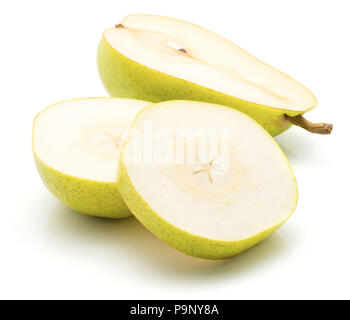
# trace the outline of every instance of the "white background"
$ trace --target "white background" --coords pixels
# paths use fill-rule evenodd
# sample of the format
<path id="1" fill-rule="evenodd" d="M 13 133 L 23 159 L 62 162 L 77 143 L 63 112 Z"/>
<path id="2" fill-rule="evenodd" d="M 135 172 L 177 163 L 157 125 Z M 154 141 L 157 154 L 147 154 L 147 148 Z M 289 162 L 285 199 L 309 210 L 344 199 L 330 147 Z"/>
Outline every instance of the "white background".
<path id="1" fill-rule="evenodd" d="M 112 298 L 116 299 L 157 298 L 231 299 L 244 298 L 349 298 L 350 275 L 349 241 L 350 227 L 349 152 L 350 92 L 349 1 L 278 1 L 198 1 L 183 0 L 170 1 L 158 0 L 33 1 L 1 1 L 0 8 L 1 175 L 0 246 L 0 298 Z M 42 109 L 59 100 L 80 97 L 106 95 L 98 76 L 96 64 L 96 49 L 103 30 L 120 22 L 123 16 L 132 13 L 150 13 L 170 16 L 190 21 L 219 33 L 266 62 L 289 74 L 309 87 L 318 98 L 319 106 L 307 116 L 312 121 L 326 121 L 334 124 L 334 133 L 329 136 L 313 135 L 295 127 L 277 138 L 289 158 L 298 181 L 300 197 L 297 209 L 291 220 L 267 240 L 244 253 L 227 261 L 206 261 L 184 255 L 167 246 L 146 230 L 133 218 L 121 221 L 111 221 L 83 216 L 74 212 L 57 201 L 44 187 L 36 171 L 31 152 L 31 130 L 33 117 Z"/>

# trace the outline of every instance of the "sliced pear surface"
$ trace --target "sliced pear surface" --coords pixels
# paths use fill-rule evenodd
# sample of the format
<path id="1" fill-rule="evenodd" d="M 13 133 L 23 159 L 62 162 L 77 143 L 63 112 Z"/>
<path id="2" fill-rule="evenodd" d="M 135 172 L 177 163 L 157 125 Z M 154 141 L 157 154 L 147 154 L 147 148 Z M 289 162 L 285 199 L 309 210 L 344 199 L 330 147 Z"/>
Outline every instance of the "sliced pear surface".
<path id="1" fill-rule="evenodd" d="M 123 199 L 134 215 L 153 233 L 171 246 L 189 255 L 210 259 L 223 259 L 235 255 L 252 246 L 265 238 L 285 222 L 295 209 L 297 200 L 297 191 L 296 182 L 289 163 L 280 148 L 267 132 L 248 116 L 231 108 L 213 104 L 189 101 L 169 101 L 146 107 L 139 113 L 134 121 L 121 153 L 118 174 L 118 188 Z"/>
<path id="2" fill-rule="evenodd" d="M 147 102 L 129 99 L 109 98 L 87 98 L 61 102 L 47 108 L 38 114 L 34 121 L 33 130 L 33 151 L 39 173 L 45 185 L 57 198 L 76 211 L 90 215 L 112 218 L 121 218 L 129 216 L 130 212 L 120 197 L 115 181 L 116 177 L 118 159 L 121 146 L 131 123 L 138 111 L 150 103 Z"/>
<path id="3" fill-rule="evenodd" d="M 149 100 L 155 102 L 178 99 L 194 100 L 219 103 L 233 107 L 253 117 L 273 135 L 281 133 L 293 123 L 300 125 L 300 121 L 285 117 L 285 115 L 292 117 L 300 115 L 316 106 L 316 99 L 310 91 L 292 78 L 262 62 L 229 41 L 201 27 L 176 19 L 150 15 L 132 15 L 125 17 L 121 24 L 105 31 L 99 49 L 98 56 L 99 68 L 102 80 L 107 90 L 112 96 L 129 97 Z M 311 131 L 325 133 L 330 130 L 329 126 L 325 129 L 323 124 L 314 125 L 305 128 Z"/>

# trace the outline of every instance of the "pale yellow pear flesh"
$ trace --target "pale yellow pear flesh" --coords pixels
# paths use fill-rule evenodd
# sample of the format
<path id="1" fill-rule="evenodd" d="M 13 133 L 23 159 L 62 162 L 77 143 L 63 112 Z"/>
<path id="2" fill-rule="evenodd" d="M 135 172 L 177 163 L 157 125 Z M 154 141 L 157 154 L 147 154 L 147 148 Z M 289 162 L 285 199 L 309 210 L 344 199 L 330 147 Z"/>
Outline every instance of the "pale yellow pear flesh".
<path id="1" fill-rule="evenodd" d="M 133 15 L 125 17 L 120 25 L 105 31 L 98 50 L 98 64 L 100 76 L 107 91 L 113 96 L 141 99 L 156 102 L 171 100 L 192 100 L 223 104 L 234 108 L 247 114 L 252 117 L 265 128 L 271 135 L 276 135 L 288 129 L 292 124 L 284 115 L 293 117 L 302 114 L 316 106 L 316 99 L 310 91 L 292 78 L 262 62 L 227 40 L 209 31 L 195 25 L 175 19 L 150 15 Z"/>
<path id="2" fill-rule="evenodd" d="M 208 259 L 225 259 L 244 251 L 267 237 L 287 220 L 295 209 L 297 200 L 297 186 L 292 170 L 284 154 L 277 144 L 265 130 L 248 116 L 231 108 L 219 105 L 189 101 L 170 101 L 148 106 L 140 111 L 133 122 L 119 159 L 117 184 L 119 192 L 130 210 L 142 224 L 163 241 L 182 252 L 192 256 Z M 151 143 L 147 135 L 148 129 L 152 128 Z M 177 138 L 180 132 L 185 132 L 183 140 Z M 194 146 L 195 152 L 191 153 L 189 146 Z M 201 145 L 207 153 L 199 152 Z M 194 155 L 190 162 L 190 154 Z"/>
<path id="3" fill-rule="evenodd" d="M 33 152 L 38 171 L 46 187 L 60 200 L 72 209 L 84 214 L 108 218 L 124 218 L 132 215 L 120 195 L 116 183 L 116 175 L 119 153 L 120 149 L 130 125 L 137 112 L 149 104 L 148 102 L 129 99 L 109 98 L 86 98 L 60 102 L 45 109 L 36 116 L 33 126 Z"/>

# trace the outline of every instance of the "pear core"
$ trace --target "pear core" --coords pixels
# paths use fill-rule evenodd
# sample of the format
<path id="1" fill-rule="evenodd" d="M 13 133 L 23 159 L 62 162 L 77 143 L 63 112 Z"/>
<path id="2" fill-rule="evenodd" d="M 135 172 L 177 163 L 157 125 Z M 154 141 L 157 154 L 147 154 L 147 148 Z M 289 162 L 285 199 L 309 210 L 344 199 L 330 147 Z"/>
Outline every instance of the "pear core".
<path id="1" fill-rule="evenodd" d="M 130 130 L 129 137 L 123 147 L 120 159 L 120 167 L 118 187 L 124 200 L 135 216 L 159 237 L 173 246 L 177 247 L 174 238 L 177 233 L 181 239 L 188 238 L 189 244 L 179 249 L 186 252 L 204 239 L 224 242 L 223 246 L 230 246 L 232 242 L 248 239 L 280 225 L 291 215 L 295 208 L 297 200 L 297 190 L 295 178 L 285 156 L 277 144 L 266 131 L 253 120 L 242 113 L 228 107 L 211 104 L 188 101 L 171 101 L 152 105 L 143 109 L 137 116 Z M 151 162 L 140 161 L 136 163 L 130 155 L 136 154 L 133 136 L 142 137 L 139 141 L 144 141 L 145 124 L 151 124 L 154 132 L 152 144 L 153 150 Z M 192 144 L 188 138 L 192 133 L 180 142 L 182 147 L 176 149 L 180 140 L 171 140 L 181 131 L 196 130 L 204 140 L 204 152 L 200 157 L 197 151 L 191 161 L 188 157 L 190 150 L 186 147 L 193 145 L 198 152 L 198 143 Z M 165 161 L 160 161 L 166 150 L 172 155 Z M 180 162 L 178 155 L 185 145 L 186 151 Z M 164 133 L 163 139 L 159 135 L 160 131 Z M 143 145 L 140 150 L 146 150 Z M 168 149 L 165 142 L 170 144 Z M 180 230 L 186 234 L 181 235 Z M 206 255 L 199 253 L 194 255 Z"/>
<path id="2" fill-rule="evenodd" d="M 34 122 L 33 135 L 33 151 L 40 160 L 48 166 L 67 175 L 95 181 L 111 182 L 115 183 L 119 152 L 125 136 L 134 117 L 139 110 L 150 103 L 147 102 L 129 99 L 107 98 L 94 98 L 90 99 L 78 99 L 62 102 L 54 105 L 39 113 Z"/>

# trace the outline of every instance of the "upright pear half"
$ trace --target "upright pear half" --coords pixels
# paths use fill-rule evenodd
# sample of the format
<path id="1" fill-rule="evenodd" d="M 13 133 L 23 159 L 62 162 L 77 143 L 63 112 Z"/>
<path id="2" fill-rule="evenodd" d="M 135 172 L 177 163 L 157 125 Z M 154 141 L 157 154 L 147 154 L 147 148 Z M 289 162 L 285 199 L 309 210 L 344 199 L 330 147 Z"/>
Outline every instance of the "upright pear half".
<path id="1" fill-rule="evenodd" d="M 310 91 L 292 78 L 262 62 L 229 41 L 201 27 L 175 19 L 150 15 L 129 15 L 119 25 L 104 32 L 98 51 L 98 65 L 101 78 L 107 91 L 113 96 L 141 99 L 155 102 L 183 99 L 216 103 L 229 106 L 239 110 L 254 118 L 259 123 L 273 136 L 285 131 L 293 123 L 313 132 L 325 134 L 331 131 L 331 124 L 314 124 L 305 120 L 302 115 L 316 106 L 316 99 Z"/>
<path id="2" fill-rule="evenodd" d="M 190 101 L 169 101 L 149 106 L 140 111 L 134 121 L 121 153 L 118 171 L 118 188 L 123 199 L 136 218 L 158 237 L 173 247 L 189 255 L 209 259 L 224 259 L 235 255 L 263 240 L 286 221 L 295 209 L 297 201 L 297 188 L 295 179 L 287 159 L 273 138 L 257 123 L 245 114 L 226 106 Z"/>
<path id="3" fill-rule="evenodd" d="M 34 121 L 33 132 L 33 151 L 37 167 L 42 180 L 49 190 L 60 200 L 73 209 L 84 214 L 110 218 L 123 218 L 129 216 L 130 212 L 119 195 L 116 183 L 116 176 L 119 152 L 126 133 L 134 117 L 141 108 L 149 104 L 143 101 L 113 98 L 88 98 L 61 102 L 47 108 L 38 114 Z"/>

